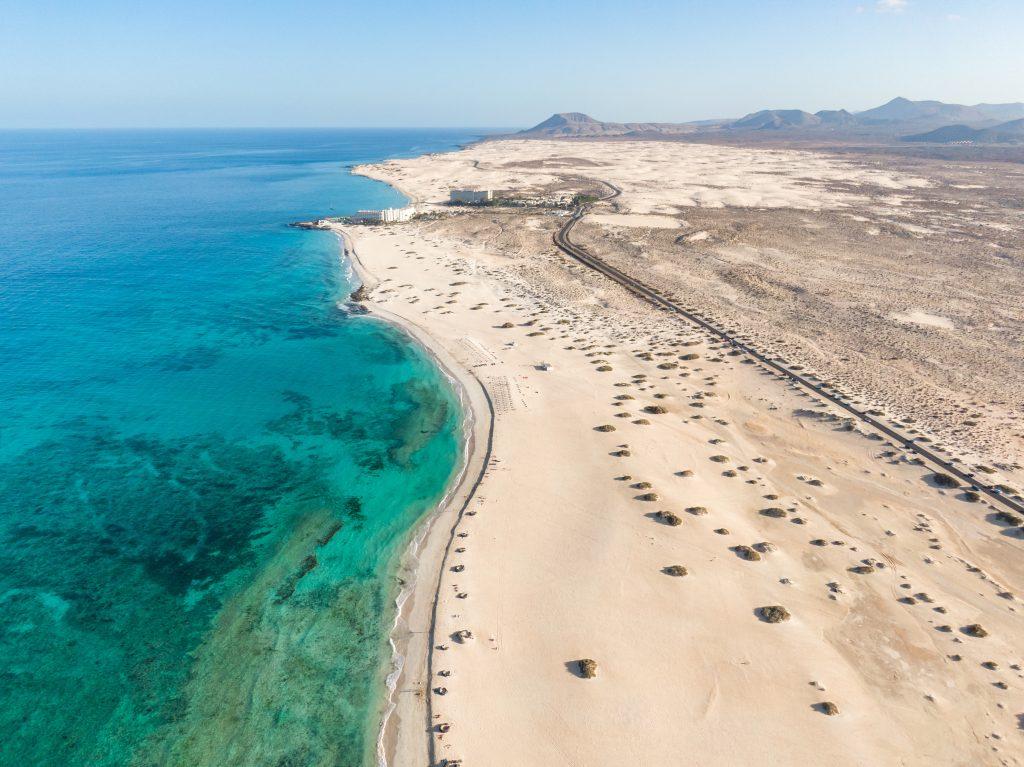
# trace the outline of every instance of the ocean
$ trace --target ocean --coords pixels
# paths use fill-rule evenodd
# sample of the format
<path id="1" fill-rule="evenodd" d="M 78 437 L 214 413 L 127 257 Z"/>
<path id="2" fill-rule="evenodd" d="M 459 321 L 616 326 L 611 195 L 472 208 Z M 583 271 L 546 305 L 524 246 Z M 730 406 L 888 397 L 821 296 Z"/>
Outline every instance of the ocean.
<path id="1" fill-rule="evenodd" d="M 403 203 L 396 190 L 347 173 L 352 164 L 455 148 L 478 135 L 470 130 L 191 130 L 0 132 L 0 762 L 4 765 L 219 765 L 291 767 L 373 765 L 396 594 L 395 564 L 416 522 L 440 500 L 460 461 L 461 414 L 455 392 L 427 355 L 399 331 L 375 319 L 345 312 L 344 301 L 352 287 L 333 234 L 287 227 L 293 221 Z"/>

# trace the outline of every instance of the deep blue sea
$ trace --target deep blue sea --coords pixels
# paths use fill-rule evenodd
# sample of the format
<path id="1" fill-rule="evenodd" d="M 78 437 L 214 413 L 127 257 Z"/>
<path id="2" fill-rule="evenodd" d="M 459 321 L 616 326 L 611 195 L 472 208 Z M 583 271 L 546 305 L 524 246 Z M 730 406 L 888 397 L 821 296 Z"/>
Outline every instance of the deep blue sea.
<path id="1" fill-rule="evenodd" d="M 476 136 L 472 131 L 197 131 L 0 132 L 0 765 L 208 765 L 250 767 L 359 766 L 372 763 L 396 588 L 394 566 L 412 525 L 439 500 L 460 459 L 460 414 L 456 396 L 425 354 L 393 327 L 343 310 L 350 287 L 333 234 L 288 228 L 291 221 L 402 203 L 399 193 L 348 173 L 348 164 L 449 149 Z"/>

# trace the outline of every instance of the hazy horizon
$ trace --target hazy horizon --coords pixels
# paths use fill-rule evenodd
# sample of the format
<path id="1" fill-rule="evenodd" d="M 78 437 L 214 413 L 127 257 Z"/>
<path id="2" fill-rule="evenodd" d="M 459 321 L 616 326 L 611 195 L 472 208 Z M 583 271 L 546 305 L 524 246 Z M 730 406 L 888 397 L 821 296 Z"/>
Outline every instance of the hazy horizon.
<path id="1" fill-rule="evenodd" d="M 283 9 L 272 3 L 227 0 L 212 5 L 187 0 L 171 8 L 102 0 L 83 8 L 64 0 L 33 2 L 0 2 L 0 67 L 15 75 L 0 81 L 0 128 L 478 127 L 528 127 L 557 112 L 580 111 L 606 121 L 681 122 L 732 117 L 767 108 L 866 110 L 898 96 L 966 104 L 1024 101 L 1018 73 L 1024 70 L 1024 49 L 1016 43 L 1024 29 L 1024 7 L 1009 0 L 838 0 L 825 6 L 811 0 L 774 4 L 727 0 L 710 7 L 693 2 L 670 3 L 659 0 L 631 4 L 566 2 L 555 7 L 528 0 L 509 13 L 505 6 L 453 3 L 437 9 L 399 0 L 384 12 L 365 6 L 342 7 L 322 0 L 302 0 Z"/>
<path id="2" fill-rule="evenodd" d="M 340 130 L 363 131 L 408 131 L 457 129 L 490 133 L 499 133 L 526 130 L 558 114 L 582 113 L 601 122 L 640 123 L 670 123 L 713 122 L 717 120 L 737 119 L 762 110 L 780 111 L 791 110 L 801 110 L 813 113 L 820 109 L 791 105 L 782 107 L 772 106 L 755 107 L 742 114 L 718 115 L 689 120 L 667 121 L 629 117 L 612 119 L 579 110 L 559 110 L 537 118 L 528 124 L 512 125 L 345 125 L 341 124 L 309 125 L 126 125 L 34 126 L 14 127 L 0 126 L 0 132 L 146 131 L 325 131 Z M 908 100 L 916 102 L 932 101 L 965 106 L 973 106 L 1024 103 L 1023 97 L 1014 101 L 1000 102 L 951 102 L 943 99 L 913 98 Z M 861 109 L 850 109 L 850 113 L 857 114 L 888 103 L 902 96 L 893 97 Z M 847 109 L 841 105 L 822 109 Z"/>

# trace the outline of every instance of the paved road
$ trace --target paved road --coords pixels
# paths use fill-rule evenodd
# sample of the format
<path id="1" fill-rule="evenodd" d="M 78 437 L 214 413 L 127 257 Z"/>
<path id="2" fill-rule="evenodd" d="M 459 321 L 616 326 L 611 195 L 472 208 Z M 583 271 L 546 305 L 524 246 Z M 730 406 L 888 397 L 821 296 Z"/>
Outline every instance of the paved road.
<path id="1" fill-rule="evenodd" d="M 573 259 L 613 280 L 635 295 L 659 308 L 676 314 L 697 325 L 738 350 L 751 356 L 772 372 L 806 389 L 836 405 L 906 449 L 916 454 L 939 470 L 956 478 L 966 485 L 1006 508 L 1024 515 L 1024 506 L 1003 494 L 998 488 L 981 482 L 973 474 L 963 470 L 814 382 L 794 372 L 723 330 L 711 320 L 680 306 L 657 290 L 604 262 L 570 240 L 569 236 L 573 228 L 590 211 L 590 204 L 577 206 L 572 216 L 553 237 L 555 245 Z M 607 182 L 603 182 L 611 191 L 600 200 L 607 201 L 619 196 L 622 190 Z"/>

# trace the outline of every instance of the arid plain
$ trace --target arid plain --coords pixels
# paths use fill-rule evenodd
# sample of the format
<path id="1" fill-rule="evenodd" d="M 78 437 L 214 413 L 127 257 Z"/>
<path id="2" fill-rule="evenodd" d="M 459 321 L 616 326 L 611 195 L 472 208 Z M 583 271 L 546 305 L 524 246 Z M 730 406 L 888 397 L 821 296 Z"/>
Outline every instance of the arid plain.
<path id="1" fill-rule="evenodd" d="M 414 584 L 395 636 L 406 660 L 383 741 L 393 764 L 708 764 L 811 765 L 1024 764 L 1021 520 L 987 497 L 936 484 L 934 466 L 675 315 L 658 310 L 555 249 L 551 238 L 567 219 L 570 198 L 622 190 L 612 201 L 594 203 L 572 234 L 578 244 L 836 391 L 963 468 L 1019 498 L 1024 448 L 1024 321 L 1020 300 L 1024 279 L 1024 166 L 655 141 L 494 141 L 463 150 L 356 169 L 398 187 L 419 203 L 425 215 L 405 225 L 345 227 L 372 309 L 405 325 L 434 349 L 465 391 L 475 419 L 467 475 L 453 502 L 431 522 L 403 577 Z M 452 187 L 491 188 L 515 204 L 463 210 L 444 204 Z"/>

